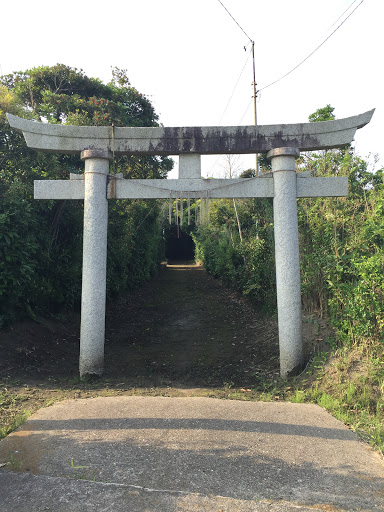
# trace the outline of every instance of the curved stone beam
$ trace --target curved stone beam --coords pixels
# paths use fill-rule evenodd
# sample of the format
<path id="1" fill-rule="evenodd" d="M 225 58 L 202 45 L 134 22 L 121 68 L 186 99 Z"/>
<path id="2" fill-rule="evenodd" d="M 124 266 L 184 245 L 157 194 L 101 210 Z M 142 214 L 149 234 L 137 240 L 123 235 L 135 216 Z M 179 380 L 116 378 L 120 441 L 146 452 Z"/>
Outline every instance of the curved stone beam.
<path id="1" fill-rule="evenodd" d="M 251 126 L 223 127 L 118 127 L 74 126 L 43 123 L 27 120 L 8 114 L 8 120 L 12 128 L 23 133 L 29 147 L 43 151 L 76 154 L 87 149 L 98 149 L 110 151 L 117 155 L 129 154 L 134 155 L 223 154 L 243 154 L 264 153 L 276 148 L 285 147 L 297 148 L 301 151 L 319 150 L 340 147 L 352 142 L 356 130 L 369 123 L 375 109 L 359 115 L 334 121 L 310 123 Z"/>

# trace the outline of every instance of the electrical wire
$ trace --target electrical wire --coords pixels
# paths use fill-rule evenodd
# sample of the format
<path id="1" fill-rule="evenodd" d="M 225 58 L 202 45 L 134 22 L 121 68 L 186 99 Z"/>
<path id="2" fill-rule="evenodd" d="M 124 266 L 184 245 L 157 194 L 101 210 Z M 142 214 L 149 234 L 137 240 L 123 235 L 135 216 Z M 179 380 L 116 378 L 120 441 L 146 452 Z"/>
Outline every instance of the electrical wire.
<path id="1" fill-rule="evenodd" d="M 238 78 L 230 97 L 222 114 L 218 124 L 219 126 L 226 112 L 233 97 L 239 83 L 242 75 L 245 69 L 250 57 L 252 53 L 251 51 L 250 51 L 243 67 Z"/>
<path id="2" fill-rule="evenodd" d="M 361 0 L 359 4 L 349 14 L 331 33 L 331 34 L 324 39 L 309 55 L 288 72 L 276 80 L 258 90 L 255 89 L 255 102 L 257 94 L 266 89 L 279 82 L 291 74 L 303 64 L 323 46 L 351 16 L 364 1 L 365 0 Z M 252 45 L 254 45 L 254 41 L 249 36 L 226 7 L 221 0 L 217 0 L 221 5 L 247 38 Z M 222 115 L 220 119 L 219 125 L 224 115 L 234 94 L 243 72 L 249 59 L 249 55 L 242 70 Z M 354 0 L 348 7 L 335 21 L 331 26 L 329 30 L 345 15 L 358 0 Z M 238 123 L 239 125 L 248 111 L 252 101 L 251 100 Z M 217 160 L 216 161 L 211 168 L 211 171 L 216 166 Z"/>
<path id="3" fill-rule="evenodd" d="M 249 40 L 248 45 L 243 49 L 247 50 L 250 42 L 252 45 L 252 50 L 249 54 L 242 70 L 229 99 L 223 113 L 220 118 L 219 123 L 220 124 L 224 116 L 233 97 L 241 77 L 248 62 L 249 58 L 252 52 L 253 60 L 253 68 L 254 66 L 254 42 L 249 36 L 246 31 L 245 31 L 226 7 L 221 0 L 217 0 L 220 4 L 248 39 Z M 255 90 L 255 95 L 256 97 L 257 91 Z M 255 83 L 254 90 L 256 85 Z M 244 115 L 241 117 L 244 117 L 245 113 Z"/>
<path id="4" fill-rule="evenodd" d="M 348 7 L 334 22 L 328 30 L 331 30 L 334 25 L 342 18 L 347 11 L 351 9 L 351 7 L 359 0 L 353 0 L 353 1 Z"/>
<path id="5" fill-rule="evenodd" d="M 354 9 L 336 28 L 323 42 L 319 45 L 304 59 L 288 72 L 282 76 L 278 79 L 263 87 L 258 90 L 257 92 L 264 90 L 279 82 L 285 78 L 298 68 L 305 62 L 316 52 L 323 46 L 350 17 L 365 0 L 361 0 L 361 1 Z M 345 11 L 344 12 L 348 11 L 351 6 Z"/>
<path id="6" fill-rule="evenodd" d="M 222 0 L 218 0 L 218 1 L 229 15 L 236 24 L 249 40 L 250 42 L 254 42 L 253 41 L 245 31 L 236 20 L 229 11 L 224 5 L 221 1 Z"/>
<path id="7" fill-rule="evenodd" d="M 253 99 L 251 99 L 246 108 L 243 114 L 237 124 L 237 125 L 241 125 L 240 124 L 247 113 L 250 107 L 253 102 Z"/>
<path id="8" fill-rule="evenodd" d="M 257 113 L 256 109 L 257 97 L 256 81 L 255 72 L 255 52 L 254 54 L 255 43 L 237 21 L 234 17 L 224 5 L 221 0 L 218 0 L 220 4 L 248 39 L 252 46 L 253 71 L 253 80 L 252 84 L 253 88 L 253 92 L 254 114 L 254 123 L 257 127 Z M 256 161 L 256 169 L 258 169 L 258 158 L 257 154 L 255 155 Z M 245 113 L 243 116 L 244 117 Z M 257 173 L 258 175 L 258 170 Z"/>

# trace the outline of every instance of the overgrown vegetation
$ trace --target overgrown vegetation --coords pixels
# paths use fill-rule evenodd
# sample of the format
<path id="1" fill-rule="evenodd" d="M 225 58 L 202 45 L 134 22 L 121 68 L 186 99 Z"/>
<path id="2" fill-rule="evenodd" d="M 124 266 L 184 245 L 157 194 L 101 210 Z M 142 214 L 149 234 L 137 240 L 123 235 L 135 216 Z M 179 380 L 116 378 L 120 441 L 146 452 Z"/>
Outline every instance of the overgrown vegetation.
<path id="1" fill-rule="evenodd" d="M 384 368 L 383 358 L 384 352 L 384 268 L 384 199 L 383 170 L 370 172 L 368 163 L 355 154 L 352 147 L 339 150 L 332 150 L 302 155 L 298 163 L 298 171 L 310 171 L 312 176 L 348 176 L 350 194 L 345 198 L 298 199 L 301 275 L 303 308 L 305 312 L 329 318 L 335 332 L 335 337 L 330 344 L 334 352 L 329 363 L 323 362 L 316 378 L 309 383 L 303 376 L 298 380 L 297 397 L 319 403 L 358 430 L 362 428 L 383 448 L 384 400 L 383 396 Z M 270 309 L 275 307 L 274 257 L 272 204 L 265 200 L 244 200 L 235 202 L 225 201 L 212 202 L 211 225 L 199 228 L 195 235 L 198 256 L 209 271 L 254 300 Z M 314 122 L 334 119 L 333 108 L 329 105 L 313 113 L 309 119 Z M 242 177 L 248 177 L 252 172 L 245 172 Z M 264 165 L 263 172 L 269 171 Z M 240 222 L 236 222 L 237 214 Z"/>
<path id="2" fill-rule="evenodd" d="M 298 163 L 299 171 L 310 171 L 312 176 L 348 176 L 350 193 L 347 198 L 298 199 L 298 207 L 303 306 L 305 311 L 330 316 L 335 329 L 338 345 L 360 346 L 372 350 L 384 342 L 383 260 L 384 230 L 383 210 L 384 203 L 383 169 L 373 173 L 369 171 L 367 162 L 355 155 L 352 147 L 341 150 L 331 150 L 303 155 Z M 207 270 L 253 298 L 256 302 L 274 304 L 275 300 L 273 222 L 272 201 L 255 199 L 238 201 L 224 200 L 211 201 L 210 225 L 199 227 L 194 236 L 197 247 L 197 257 L 201 259 Z M 329 106 L 312 115 L 310 119 L 318 121 L 332 119 L 333 108 Z"/>
<path id="3" fill-rule="evenodd" d="M 297 381 L 290 400 L 300 402 L 314 402 L 325 408 L 362 437 L 367 442 L 384 452 L 384 367 L 381 349 L 377 351 L 380 356 L 369 353 L 362 347 L 343 347 L 336 350 L 330 355 L 325 352 L 317 354 L 312 365 Z"/>
<path id="4" fill-rule="evenodd" d="M 107 86 L 99 80 L 87 77 L 83 71 L 59 64 L 53 67 L 41 67 L 0 77 L 0 327 L 24 316 L 48 315 L 77 308 L 80 300 L 82 249 L 82 228 L 83 206 L 81 201 L 33 201 L 33 179 L 69 179 L 69 173 L 82 173 L 84 165 L 77 156 L 53 155 L 29 150 L 21 135 L 10 130 L 5 116 L 6 112 L 43 122 L 84 125 L 157 126 L 157 116 L 149 100 L 130 85 L 125 71 L 114 68 L 112 80 Z M 114 295 L 131 288 L 150 277 L 156 270 L 160 259 L 162 242 L 161 235 L 160 204 L 154 201 L 110 201 L 108 253 L 108 295 Z M 164 178 L 172 166 L 172 161 L 165 157 L 121 157 L 114 161 L 111 172 L 123 172 L 125 178 Z"/>
<path id="5" fill-rule="evenodd" d="M 241 291 L 259 305 L 271 311 L 275 308 L 275 278 L 273 236 L 273 218 L 272 201 L 267 199 L 256 201 L 248 199 L 240 201 L 224 200 L 210 201 L 210 224 L 199 227 L 193 235 L 196 247 L 196 256 L 204 265 L 208 272 L 221 279 L 228 285 Z M 235 204 L 241 228 L 238 227 L 234 206 Z"/>

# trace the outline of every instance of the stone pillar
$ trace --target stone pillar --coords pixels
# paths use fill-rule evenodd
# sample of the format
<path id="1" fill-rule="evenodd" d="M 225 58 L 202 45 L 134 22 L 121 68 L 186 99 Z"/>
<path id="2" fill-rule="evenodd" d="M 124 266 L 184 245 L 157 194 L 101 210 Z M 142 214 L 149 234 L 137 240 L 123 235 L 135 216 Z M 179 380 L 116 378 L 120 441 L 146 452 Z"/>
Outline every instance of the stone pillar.
<path id="1" fill-rule="evenodd" d="M 87 375 L 95 375 L 100 376 L 103 372 L 104 360 L 106 286 L 107 235 L 108 219 L 107 184 L 111 156 L 108 151 L 98 150 L 86 150 L 81 152 L 81 157 L 85 162 L 84 222 L 83 243 L 82 305 L 81 310 L 80 349 L 80 358 L 79 365 L 81 378 Z"/>
<path id="2" fill-rule="evenodd" d="M 303 360 L 301 299 L 297 208 L 296 175 L 295 159 L 300 155 L 297 149 L 288 147 L 271 150 L 267 155 L 272 161 L 272 168 L 274 184 L 274 200 L 273 204 L 274 218 L 275 253 L 279 339 L 280 355 L 280 373 L 283 378 L 296 373 L 302 368 Z"/>

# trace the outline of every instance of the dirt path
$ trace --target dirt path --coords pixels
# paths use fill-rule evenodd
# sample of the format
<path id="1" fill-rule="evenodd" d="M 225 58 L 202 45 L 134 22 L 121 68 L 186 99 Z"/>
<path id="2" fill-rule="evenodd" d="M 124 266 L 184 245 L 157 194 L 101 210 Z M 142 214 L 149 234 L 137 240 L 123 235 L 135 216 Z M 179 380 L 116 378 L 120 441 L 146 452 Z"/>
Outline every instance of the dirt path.
<path id="1" fill-rule="evenodd" d="M 106 352 L 106 376 L 112 377 L 115 371 L 134 383 L 144 385 L 149 381 L 157 385 L 219 386 L 224 384 L 237 385 L 256 385 L 266 373 L 278 373 L 278 358 L 277 335 L 275 323 L 258 317 L 255 311 L 242 299 L 222 286 L 219 282 L 207 274 L 201 266 L 174 263 L 168 266 L 166 270 L 134 296 L 120 302 L 118 306 L 108 317 Z"/>
<path id="2" fill-rule="evenodd" d="M 268 375 L 278 374 L 278 350 L 276 321 L 258 317 L 255 310 L 241 297 L 221 285 L 219 281 L 208 275 L 202 267 L 194 264 L 175 263 L 169 265 L 156 277 L 137 291 L 109 304 L 107 318 L 104 379 L 109 382 L 122 382 L 134 386 L 187 386 L 258 385 Z M 65 321 L 53 321 L 27 322 L 0 333 L 0 379 L 10 382 L 55 382 L 72 380 L 78 376 L 79 336 L 79 315 L 74 315 Z"/>
<path id="3" fill-rule="evenodd" d="M 64 320 L 45 320 L 20 324 L 0 333 L 0 436 L 19 423 L 18 415 L 66 398 L 142 394 L 177 396 L 205 396 L 228 397 L 237 391 L 247 399 L 256 399 L 263 392 L 274 388 L 279 379 L 277 320 L 260 317 L 255 309 L 242 297 L 226 288 L 196 264 L 172 263 L 150 282 L 134 292 L 116 301 L 110 302 L 108 307 L 105 352 L 105 372 L 102 379 L 95 381 L 79 381 L 78 372 L 80 316 L 75 314 Z M 304 324 L 306 344 L 309 348 L 316 338 L 313 324 Z"/>

